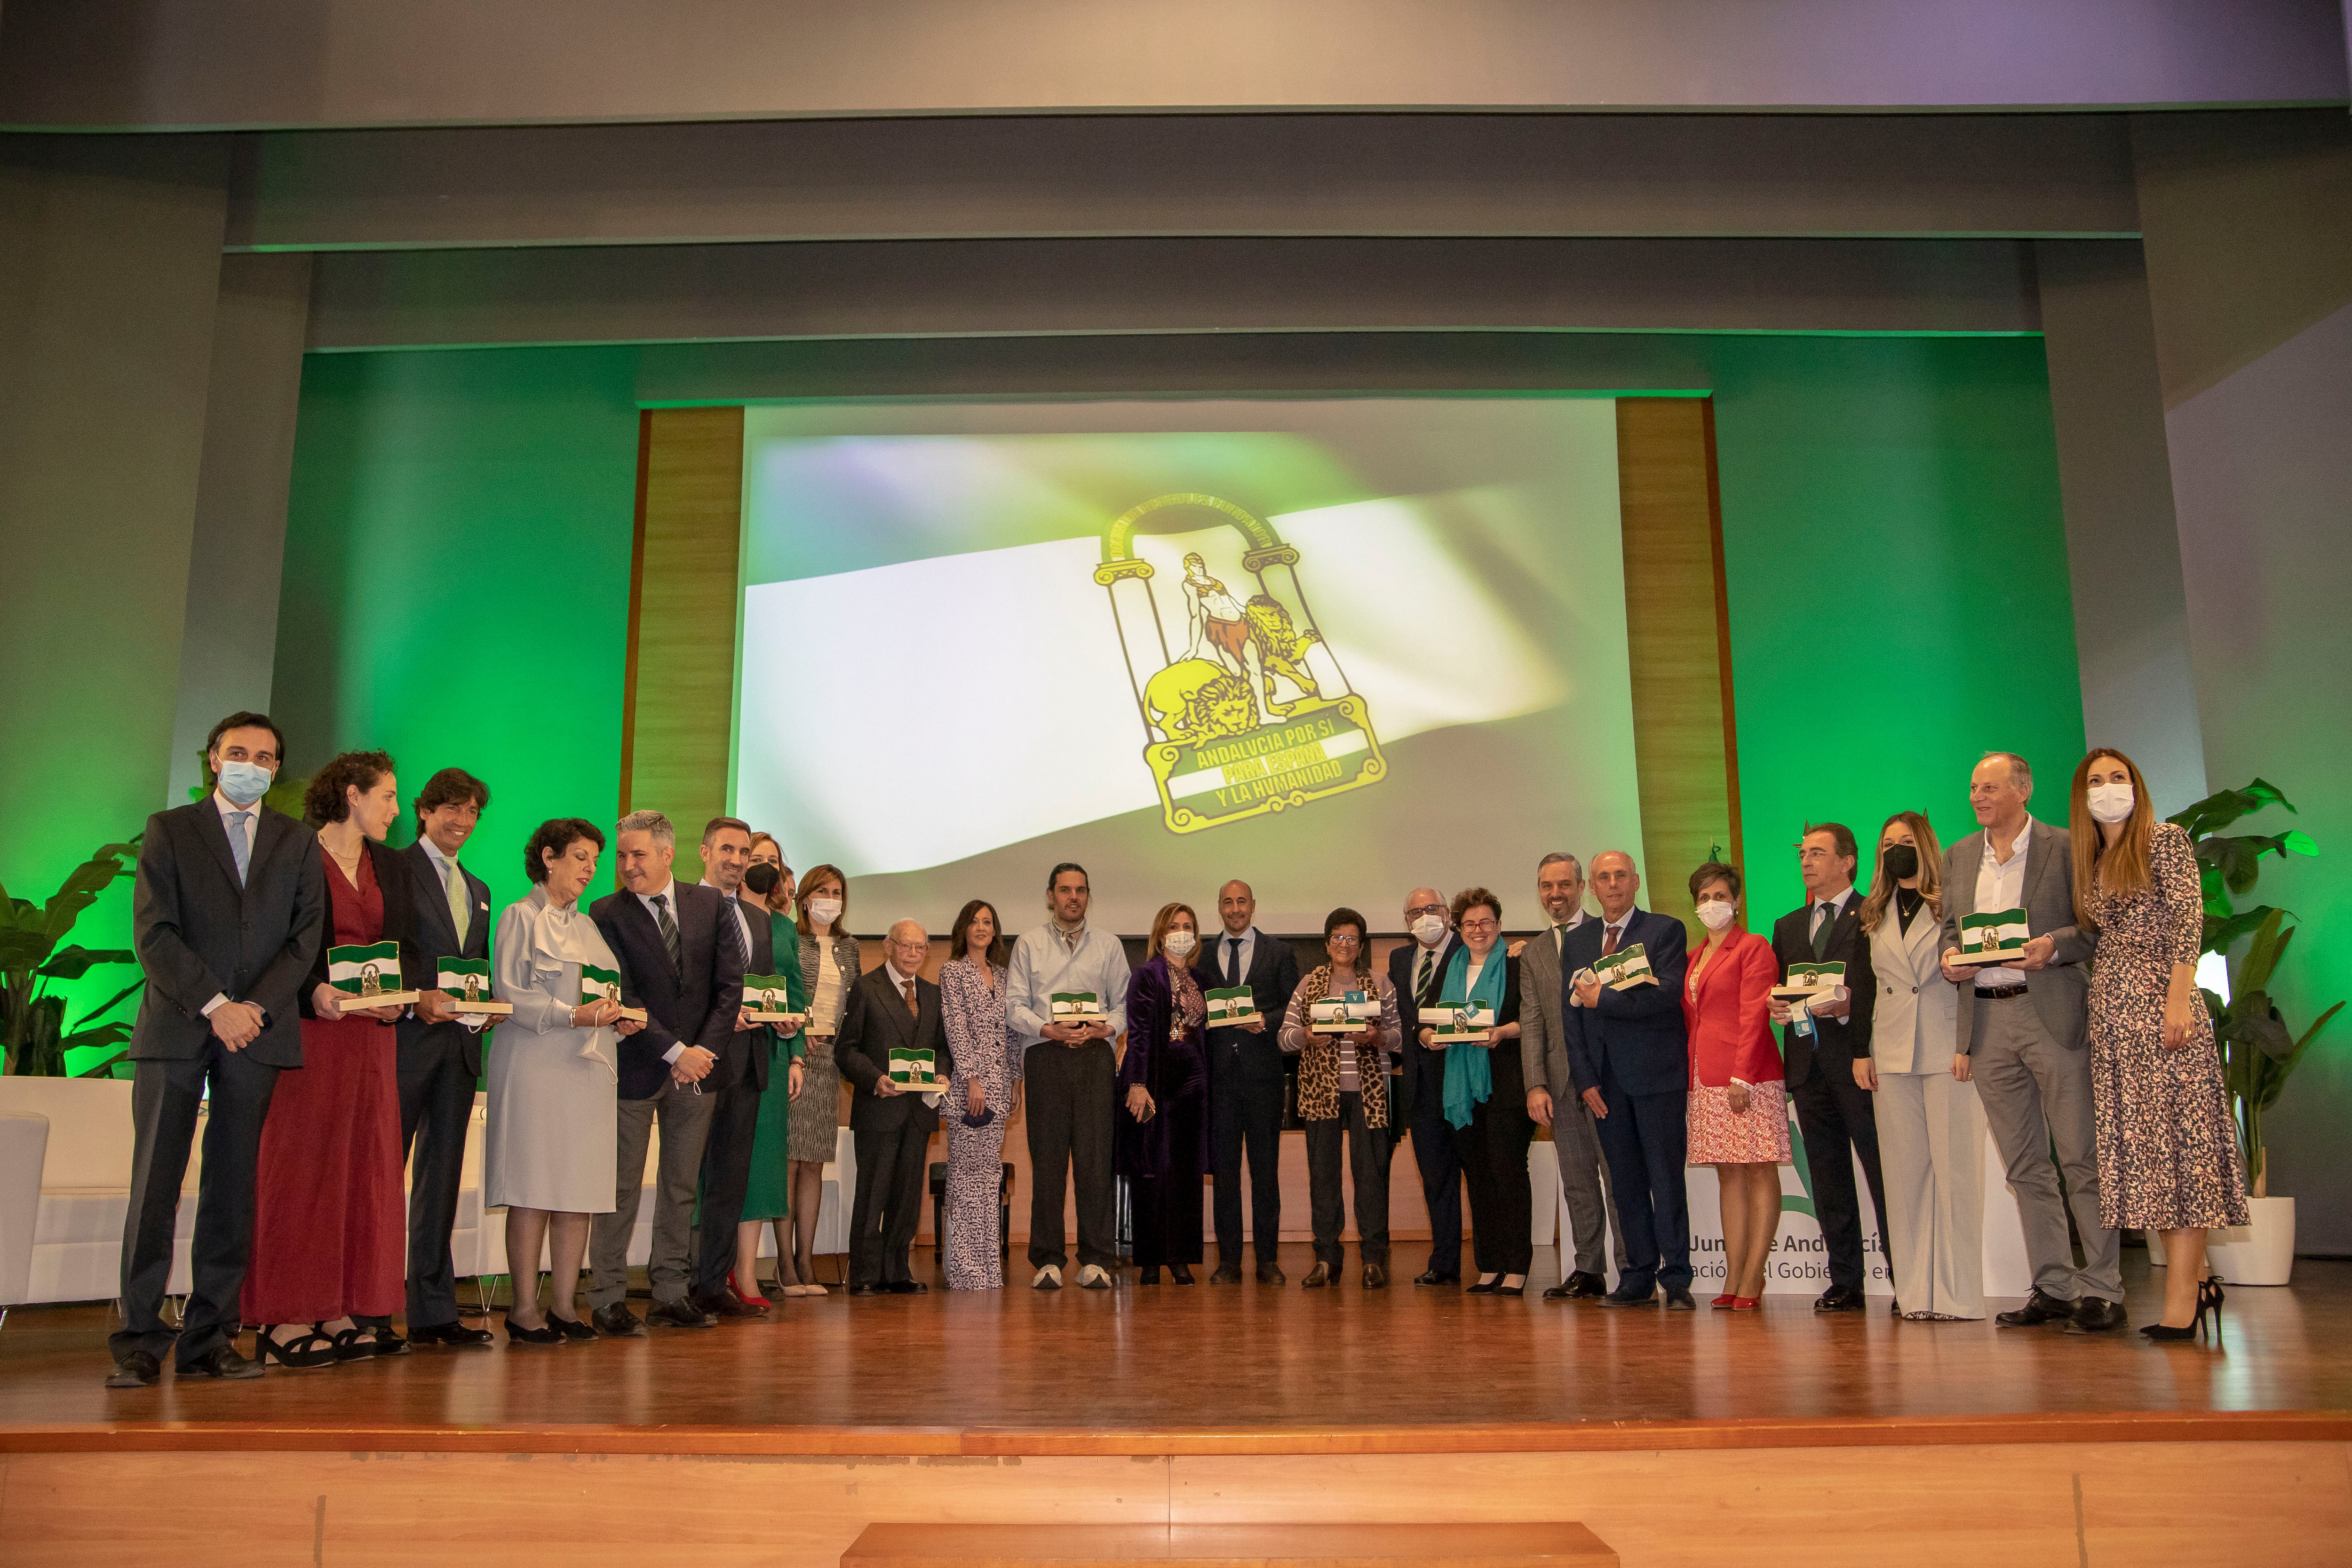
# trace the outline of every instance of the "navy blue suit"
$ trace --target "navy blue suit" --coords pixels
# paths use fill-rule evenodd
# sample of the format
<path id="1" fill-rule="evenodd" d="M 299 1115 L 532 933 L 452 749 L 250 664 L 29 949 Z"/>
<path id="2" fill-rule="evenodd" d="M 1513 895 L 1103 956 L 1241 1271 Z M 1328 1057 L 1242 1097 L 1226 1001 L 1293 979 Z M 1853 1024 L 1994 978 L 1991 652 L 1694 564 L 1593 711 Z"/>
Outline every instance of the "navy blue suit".
<path id="1" fill-rule="evenodd" d="M 1575 1090 L 1600 1089 L 1607 1114 L 1596 1120 L 1595 1130 L 1610 1170 L 1627 1251 L 1619 1290 L 1644 1296 L 1656 1286 L 1687 1289 L 1692 1277 L 1685 1173 L 1689 1067 L 1682 994 L 1688 963 L 1686 933 L 1680 921 L 1636 909 L 1628 914 L 1619 945 L 1642 944 L 1657 984 L 1618 991 L 1603 988 L 1593 1009 L 1572 1005 L 1573 976 L 1601 958 L 1607 931 L 1605 918 L 1585 921 L 1567 935 L 1561 965 L 1561 1008 L 1571 1075 Z"/>
<path id="2" fill-rule="evenodd" d="M 1389 976 L 1398 998 L 1403 1030 L 1403 1085 L 1415 1158 L 1433 1233 L 1428 1271 L 1444 1278 L 1458 1278 L 1461 1269 L 1463 1166 L 1454 1128 L 1445 1120 L 1443 1102 L 1444 1052 L 1430 1050 L 1419 1044 L 1417 1006 L 1434 1004 L 1451 957 L 1461 942 L 1450 931 L 1436 952 L 1423 994 L 1413 994 L 1413 970 L 1424 950 L 1416 940 L 1402 944 L 1389 955 Z"/>
<path id="3" fill-rule="evenodd" d="M 1260 1265 L 1276 1262 L 1280 1231 L 1280 1138 L 1290 1060 L 1279 1048 L 1276 1035 L 1301 973 L 1289 942 L 1256 931 L 1247 972 L 1234 983 L 1247 985 L 1265 1026 L 1257 1034 L 1240 1027 L 1213 1027 L 1205 1030 L 1213 1218 L 1220 1264 L 1239 1268 L 1242 1249 L 1242 1173 L 1247 1156 L 1253 1252 Z M 1203 941 L 1193 967 L 1194 979 L 1204 990 L 1226 988 L 1230 934 L 1220 928 Z"/>
<path id="4" fill-rule="evenodd" d="M 411 1012 L 395 1025 L 404 1155 L 412 1158 L 405 1315 L 410 1330 L 456 1323 L 458 1317 L 450 1240 L 461 1189 L 464 1150 L 483 1063 L 484 1033 L 455 1022 L 427 1026 Z M 466 889 L 467 930 L 461 944 L 451 921 L 446 888 L 430 854 L 419 840 L 398 853 L 401 869 L 409 877 L 412 926 L 421 967 L 410 979 L 414 989 L 435 989 L 440 958 L 487 959 L 493 921 L 490 889 L 481 879 L 459 866 Z"/>

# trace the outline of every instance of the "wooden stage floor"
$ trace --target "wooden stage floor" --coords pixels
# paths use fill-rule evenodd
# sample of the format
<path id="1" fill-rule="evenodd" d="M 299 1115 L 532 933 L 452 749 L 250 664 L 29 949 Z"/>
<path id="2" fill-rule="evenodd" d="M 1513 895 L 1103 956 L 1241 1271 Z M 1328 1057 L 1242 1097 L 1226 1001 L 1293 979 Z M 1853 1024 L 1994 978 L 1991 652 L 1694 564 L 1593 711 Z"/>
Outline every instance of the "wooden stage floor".
<path id="1" fill-rule="evenodd" d="M 1170 1435 L 1283 1447 L 1285 1436 L 1391 1434 L 1384 1447 L 1424 1428 L 1543 1429 L 1543 1447 L 1645 1447 L 1668 1439 L 1659 1426 L 1821 1430 L 1804 1442 L 1887 1441 L 1889 1426 L 1917 1427 L 1913 1442 L 2014 1440 L 2061 1430 L 2111 1433 L 2117 1415 L 2164 1426 L 2206 1413 L 2352 1412 L 2352 1263 L 2303 1262 L 2292 1289 L 2231 1289 L 2225 1349 L 2150 1345 L 2130 1330 L 2103 1336 L 1901 1321 L 1883 1310 L 1817 1318 L 1805 1297 L 1773 1298 L 1759 1313 L 1628 1311 L 1538 1300 L 1557 1267 L 1545 1250 L 1525 1300 L 1466 1297 L 1451 1289 L 1299 1289 L 1308 1249 L 1285 1247 L 1288 1287 L 1136 1287 L 1129 1273 L 1113 1291 L 948 1293 L 852 1300 L 843 1294 L 780 1303 L 769 1320 L 565 1347 L 442 1351 L 232 1384 L 171 1379 L 142 1392 L 104 1389 L 106 1308 L 19 1308 L 0 1331 L 0 1447 L 19 1450 L 83 1440 L 239 1447 L 239 1428 L 269 1446 L 418 1447 L 635 1447 L 627 1434 L 730 1429 L 736 1443 L 805 1451 L 935 1451 L 953 1433 L 1039 1439 L 1035 1451 L 1161 1451 Z M 2157 1287 L 2138 1252 L 2126 1251 L 2134 1325 L 2153 1318 Z"/>

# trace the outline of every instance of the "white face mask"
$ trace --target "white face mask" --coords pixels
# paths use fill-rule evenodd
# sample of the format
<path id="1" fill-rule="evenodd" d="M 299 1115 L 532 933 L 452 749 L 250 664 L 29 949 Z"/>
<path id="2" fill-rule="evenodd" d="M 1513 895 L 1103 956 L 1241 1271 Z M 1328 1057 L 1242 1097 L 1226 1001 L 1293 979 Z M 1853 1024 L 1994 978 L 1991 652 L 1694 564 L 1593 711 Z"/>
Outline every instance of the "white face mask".
<path id="1" fill-rule="evenodd" d="M 2129 783 L 2092 784 L 2086 791 L 2089 813 L 2099 822 L 2110 825 L 2125 821 L 2132 815 L 2136 801 L 2135 790 Z"/>
<path id="2" fill-rule="evenodd" d="M 1164 932 L 1162 939 L 1162 950 L 1168 956 L 1180 961 L 1189 956 L 1197 945 L 1196 934 L 1190 931 L 1177 929 Z"/>
<path id="3" fill-rule="evenodd" d="M 807 913 L 813 921 L 828 927 L 838 919 L 843 907 L 840 900 L 828 898 L 811 899 L 806 905 Z"/>
<path id="4" fill-rule="evenodd" d="M 1433 914 L 1424 914 L 1414 921 L 1412 930 L 1416 938 L 1425 946 L 1435 946 L 1443 937 L 1447 929 L 1447 923 L 1443 917 Z"/>
<path id="5" fill-rule="evenodd" d="M 1735 913 L 1733 903 L 1719 900 L 1710 900 L 1696 905 L 1696 911 L 1701 921 L 1711 932 L 1720 932 L 1732 923 Z"/>

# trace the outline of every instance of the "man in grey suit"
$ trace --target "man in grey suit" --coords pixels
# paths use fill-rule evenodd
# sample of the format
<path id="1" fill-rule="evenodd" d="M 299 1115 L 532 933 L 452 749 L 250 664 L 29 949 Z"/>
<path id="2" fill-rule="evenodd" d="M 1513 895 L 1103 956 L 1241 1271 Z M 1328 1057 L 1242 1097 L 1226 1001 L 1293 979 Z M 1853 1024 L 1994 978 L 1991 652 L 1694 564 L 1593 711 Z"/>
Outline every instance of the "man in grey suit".
<path id="1" fill-rule="evenodd" d="M 121 1267 L 121 1326 L 110 1337 L 110 1388 L 152 1386 L 168 1349 L 182 1377 L 252 1378 L 262 1369 L 236 1350 L 240 1290 L 252 1243 L 259 1140 L 280 1068 L 301 1067 L 299 996 L 316 957 L 326 915 L 323 867 L 313 831 L 261 803 L 283 760 L 283 734 L 266 715 L 239 711 L 213 727 L 205 752 L 216 786 L 205 799 L 150 816 L 141 840 L 133 898 L 133 942 L 146 982 L 131 1042 L 134 1140 Z M 176 1211 L 200 1112 L 205 1112 L 205 1152 L 192 1247 L 192 1287 L 176 1331 L 160 1312 L 173 1263 Z"/>
<path id="2" fill-rule="evenodd" d="M 1624 1237 L 1615 1221 L 1605 1166 L 1591 1114 L 1572 1086 L 1562 1014 L 1561 956 L 1567 935 L 1589 919 L 1583 908 L 1584 879 L 1581 863 L 1572 855 L 1556 851 L 1544 856 L 1538 867 L 1538 895 L 1549 921 L 1546 928 L 1521 946 L 1521 1056 L 1528 1113 L 1533 1120 L 1552 1129 L 1562 1192 L 1569 1209 L 1574 1255 L 1574 1269 L 1564 1268 L 1562 1281 L 1544 1291 L 1545 1300 L 1595 1299 L 1606 1293 L 1605 1247 L 1612 1236 L 1621 1274 L 1625 1262 Z M 1564 1264 L 1570 1237 L 1563 1237 Z"/>
<path id="3" fill-rule="evenodd" d="M 2030 817 L 2032 774 L 2022 756 L 1989 752 L 1972 772 L 1969 798 L 1980 828 L 1950 847 L 1943 869 L 1944 977 L 1958 987 L 1956 1079 L 1975 1083 L 2017 1203 L 2034 1283 L 2025 1306 L 1995 1318 L 2003 1327 L 2065 1321 L 2071 1334 L 2111 1331 L 2125 1322 L 2117 1233 L 2101 1226 L 2084 963 L 2093 956 L 2096 939 L 2075 923 L 2070 833 Z M 1969 914 L 2024 908 L 2030 939 L 2015 966 L 1959 966 L 1951 963 L 1961 944 L 1961 921 Z M 2084 1259 L 2076 1267 L 2066 1225 L 2071 1205 Z"/>

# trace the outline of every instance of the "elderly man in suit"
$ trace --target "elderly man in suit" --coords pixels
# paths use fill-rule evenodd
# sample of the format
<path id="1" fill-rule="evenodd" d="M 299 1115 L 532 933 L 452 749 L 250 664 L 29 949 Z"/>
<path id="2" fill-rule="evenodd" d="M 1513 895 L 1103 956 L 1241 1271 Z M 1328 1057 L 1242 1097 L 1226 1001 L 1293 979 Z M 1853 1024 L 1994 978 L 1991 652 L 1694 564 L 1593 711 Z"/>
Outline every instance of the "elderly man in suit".
<path id="1" fill-rule="evenodd" d="M 1601 915 L 1568 934 L 1560 966 L 1567 1046 L 1574 1088 L 1597 1123 L 1597 1136 L 1612 1172 L 1617 1212 L 1626 1230 L 1627 1260 L 1616 1289 L 1600 1299 L 1606 1307 L 1647 1306 L 1662 1285 L 1668 1310 L 1696 1310 L 1688 1289 L 1692 1275 L 1685 1170 L 1687 1142 L 1688 1052 L 1682 996 L 1687 965 L 1687 937 L 1681 921 L 1635 907 L 1640 880 L 1630 854 L 1613 849 L 1594 857 L 1591 882 Z M 1655 983 L 1613 989 L 1592 976 L 1596 961 L 1636 944 L 1643 948 Z"/>
<path id="2" fill-rule="evenodd" d="M 465 1326 L 458 1319 L 451 1237 L 461 1188 L 464 1151 L 483 1063 L 483 1033 L 462 1023 L 450 997 L 433 984 L 437 970 L 428 967 L 418 977 L 425 994 L 395 1028 L 404 1152 L 412 1159 L 405 1306 L 408 1340 L 416 1344 L 487 1348 L 494 1338 L 488 1331 Z M 410 881 L 415 934 L 428 966 L 445 958 L 487 960 L 492 922 L 489 887 L 458 860 L 489 799 L 486 784 L 454 766 L 434 773 L 414 801 L 418 837 L 399 857 Z"/>
<path id="3" fill-rule="evenodd" d="M 1582 866 L 1574 855 L 1557 851 L 1545 855 L 1538 865 L 1538 894 L 1548 921 L 1545 929 L 1521 945 L 1521 1053 L 1528 1113 L 1535 1121 L 1552 1129 L 1559 1178 L 1572 1232 L 1573 1265 L 1564 1246 L 1561 1281 L 1542 1293 L 1551 1300 L 1597 1298 L 1606 1293 L 1607 1248 L 1612 1233 L 1621 1275 L 1627 1265 L 1622 1226 L 1615 1223 L 1606 1171 L 1591 1114 L 1574 1089 L 1568 1059 L 1560 967 L 1566 937 L 1591 918 L 1583 909 L 1584 881 Z"/>
<path id="4" fill-rule="evenodd" d="M 146 982 L 131 1041 L 134 1140 L 121 1267 L 121 1326 L 110 1335 L 110 1388 L 155 1384 L 165 1351 L 173 1351 L 179 1375 L 242 1379 L 262 1371 L 233 1346 L 252 1240 L 259 1140 L 279 1070 L 301 1066 L 299 997 L 323 937 L 325 872 L 311 830 L 261 804 L 284 758 L 283 732 L 265 714 L 239 711 L 216 723 L 206 741 L 206 763 L 216 782 L 207 798 L 150 816 L 141 841 L 133 894 L 133 943 Z M 193 1284 L 176 1331 L 162 1319 L 162 1303 L 172 1268 L 176 1211 L 197 1120 L 210 1097 L 192 1253 Z"/>
<path id="5" fill-rule="evenodd" d="M 919 922 L 905 919 L 892 925 L 885 940 L 885 963 L 867 973 L 848 992 L 835 1049 L 842 1075 L 853 1087 L 851 1123 L 857 1169 L 851 1219 L 849 1295 L 924 1294 L 928 1287 L 911 1278 L 908 1253 L 917 1231 L 925 1189 L 929 1140 L 939 1125 L 938 1095 L 904 1090 L 891 1074 L 892 1049 L 929 1054 L 934 1079 L 946 1079 L 952 1069 L 938 986 L 919 973 L 929 952 L 929 937 Z"/>
<path id="6" fill-rule="evenodd" d="M 1244 1026 L 1210 1027 L 1207 1034 L 1213 1224 L 1220 1258 L 1211 1283 L 1239 1283 L 1242 1276 L 1242 1171 L 1245 1154 L 1249 1174 L 1252 1243 L 1257 1280 L 1280 1286 L 1286 1279 L 1277 1261 L 1281 1208 L 1279 1155 L 1286 1077 L 1294 1067 L 1278 1047 L 1278 1027 L 1301 975 L 1290 943 L 1258 931 L 1254 926 L 1255 899 L 1249 884 L 1233 879 L 1219 889 L 1220 932 L 1203 945 L 1194 963 L 1194 977 L 1203 991 L 1247 986 L 1258 1019 Z"/>
<path id="7" fill-rule="evenodd" d="M 1869 1060 L 1872 1021 L 1877 988 L 1854 881 L 1859 846 L 1850 829 L 1840 823 L 1809 824 L 1801 838 L 1798 861 L 1808 902 L 1777 921 L 1770 939 L 1782 979 L 1795 963 L 1843 963 L 1847 1000 L 1811 1010 L 1805 1026 L 1795 1024 L 1787 1004 L 1771 1003 L 1772 1017 L 1784 1026 L 1784 1077 L 1801 1130 L 1811 1195 L 1826 1250 L 1830 1284 L 1814 1303 L 1815 1311 L 1861 1310 L 1865 1305 L 1866 1260 L 1853 1166 L 1860 1160 L 1878 1221 L 1882 1255 L 1891 1259 L 1892 1243 L 1874 1106 L 1853 1070 L 1856 1059 Z"/>
<path id="8" fill-rule="evenodd" d="M 2024 1307 L 1995 1317 L 2000 1326 L 2026 1326 L 2063 1320 L 2071 1332 L 2109 1331 L 2126 1322 L 2117 1234 L 2101 1224 L 2087 1024 L 2087 981 L 2083 966 L 2094 954 L 2097 937 L 2076 925 L 2070 833 L 2031 817 L 2032 772 L 2021 755 L 1990 752 L 1972 771 L 1969 800 L 1980 827 L 1951 847 L 1943 868 L 1944 977 L 1958 987 L 1956 1078 L 1974 1082 L 2020 1212 L 2034 1288 Z M 2029 939 L 2017 964 L 1978 967 L 1955 963 L 1967 915 L 2024 908 Z M 2084 1265 L 2075 1267 L 2066 1221 L 2070 1205 L 2084 1251 Z"/>
<path id="9" fill-rule="evenodd" d="M 709 887 L 680 885 L 672 876 L 676 832 L 665 815 L 648 810 L 632 813 L 619 822 L 614 852 L 623 889 L 596 901 L 590 911 L 619 963 L 624 1005 L 647 1012 L 646 1026 L 619 1044 L 615 1208 L 592 1220 L 590 1300 L 594 1326 L 607 1335 L 635 1336 L 644 1328 L 625 1305 L 628 1246 L 635 1225 L 651 1130 L 658 1121 L 661 1135 L 649 1275 L 654 1301 L 645 1321 L 667 1327 L 708 1328 L 717 1321 L 691 1300 L 689 1250 L 692 1215 L 710 1118 L 719 1092 L 749 1074 L 748 1055 L 736 1030 L 747 956 L 726 896 Z"/>
<path id="10" fill-rule="evenodd" d="M 1426 1268 L 1412 1282 L 1430 1287 L 1460 1282 L 1463 1169 L 1453 1127 L 1445 1121 L 1443 1101 L 1444 1053 L 1415 1047 L 1403 1051 L 1403 1118 L 1393 1124 L 1409 1127 L 1432 1229 L 1431 1255 Z M 1446 968 L 1461 939 L 1452 929 L 1447 901 L 1433 888 L 1417 888 L 1406 896 L 1402 921 L 1412 940 L 1390 952 L 1389 973 L 1405 1029 L 1417 1032 L 1419 1007 L 1436 1005 Z"/>

